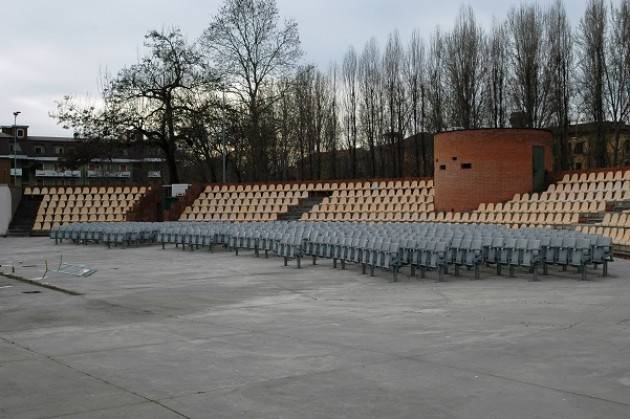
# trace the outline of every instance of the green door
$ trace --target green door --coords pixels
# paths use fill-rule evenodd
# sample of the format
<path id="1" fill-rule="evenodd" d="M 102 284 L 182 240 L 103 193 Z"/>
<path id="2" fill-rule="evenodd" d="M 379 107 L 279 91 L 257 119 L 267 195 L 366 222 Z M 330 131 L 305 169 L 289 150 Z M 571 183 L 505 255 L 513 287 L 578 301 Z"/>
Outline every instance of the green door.
<path id="1" fill-rule="evenodd" d="M 533 188 L 534 192 L 540 192 L 544 191 L 545 187 L 545 162 L 544 147 L 540 146 L 533 146 Z"/>

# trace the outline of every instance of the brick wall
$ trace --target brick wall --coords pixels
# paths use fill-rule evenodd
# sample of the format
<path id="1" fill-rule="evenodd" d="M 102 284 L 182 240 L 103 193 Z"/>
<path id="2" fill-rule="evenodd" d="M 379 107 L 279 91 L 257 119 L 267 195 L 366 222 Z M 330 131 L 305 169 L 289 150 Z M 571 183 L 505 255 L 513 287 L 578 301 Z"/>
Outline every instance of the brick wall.
<path id="1" fill-rule="evenodd" d="M 510 200 L 517 193 L 533 192 L 533 146 L 543 146 L 545 151 L 545 163 L 546 177 L 550 179 L 553 166 L 552 145 L 552 134 L 544 130 L 520 129 L 483 129 L 473 130 L 455 131 L 436 135 L 434 140 L 435 160 L 435 199 L 436 211 L 468 211 L 478 208 L 480 203 L 495 203 Z"/>

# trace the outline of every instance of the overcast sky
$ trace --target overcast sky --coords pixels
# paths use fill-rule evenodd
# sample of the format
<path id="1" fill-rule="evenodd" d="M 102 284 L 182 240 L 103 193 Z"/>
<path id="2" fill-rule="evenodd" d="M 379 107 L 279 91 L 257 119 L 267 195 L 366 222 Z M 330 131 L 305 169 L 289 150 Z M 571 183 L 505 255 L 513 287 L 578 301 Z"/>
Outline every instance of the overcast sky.
<path id="1" fill-rule="evenodd" d="M 98 74 L 106 69 L 114 73 L 124 65 L 134 63 L 142 50 L 142 39 L 147 30 L 173 26 L 180 26 L 190 41 L 199 36 L 218 8 L 221 0 L 110 0 L 97 2 L 89 0 L 30 0 L 10 1 L 3 1 L 0 29 L 0 124 L 13 124 L 12 112 L 18 110 L 22 112 L 18 122 L 29 126 L 31 135 L 72 135 L 61 128 L 47 114 L 55 108 L 54 102 L 65 95 L 98 97 Z M 297 21 L 305 54 L 304 61 L 327 67 L 331 62 L 339 61 L 348 46 L 355 45 L 359 50 L 372 35 L 383 45 L 389 32 L 398 29 L 405 44 L 410 33 L 418 27 L 427 38 L 437 25 L 446 30 L 450 28 L 461 5 L 472 4 L 481 23 L 489 27 L 494 17 L 503 18 L 511 7 L 520 4 L 521 0 L 402 0 L 278 0 L 280 13 Z M 586 0 L 564 0 L 574 26 L 584 10 Z M 540 0 L 538 4 L 545 5 L 553 0 Z"/>

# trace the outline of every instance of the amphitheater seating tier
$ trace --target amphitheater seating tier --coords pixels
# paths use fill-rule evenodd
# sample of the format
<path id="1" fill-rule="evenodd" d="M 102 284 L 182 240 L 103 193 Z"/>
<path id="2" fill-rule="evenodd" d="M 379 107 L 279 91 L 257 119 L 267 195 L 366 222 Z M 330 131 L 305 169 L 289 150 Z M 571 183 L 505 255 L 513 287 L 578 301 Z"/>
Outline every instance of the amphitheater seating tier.
<path id="1" fill-rule="evenodd" d="M 116 187 L 111 186 L 107 187 L 27 187 L 24 191 L 25 195 L 43 195 L 33 227 L 33 231 L 47 231 L 56 226 L 76 222 L 116 222 L 125 221 L 127 214 L 145 194 L 149 188 L 142 186 Z"/>
<path id="2" fill-rule="evenodd" d="M 571 229 L 608 236 L 618 245 L 630 246 L 630 170 L 611 170 L 596 172 L 565 175 L 562 180 L 549 186 L 545 192 L 518 194 L 509 202 L 481 204 L 474 212 L 435 212 L 433 181 L 428 179 L 310 182 L 301 183 L 208 185 L 192 204 L 186 208 L 180 217 L 181 221 L 272 221 L 280 219 L 290 211 L 298 211 L 300 220 L 309 221 L 397 222 L 442 222 L 460 224 L 498 224 L 513 228 L 536 227 Z M 124 221 L 127 213 L 148 190 L 143 187 L 43 187 L 25 188 L 24 194 L 44 195 L 33 230 L 48 230 L 54 226 L 73 222 Z"/>

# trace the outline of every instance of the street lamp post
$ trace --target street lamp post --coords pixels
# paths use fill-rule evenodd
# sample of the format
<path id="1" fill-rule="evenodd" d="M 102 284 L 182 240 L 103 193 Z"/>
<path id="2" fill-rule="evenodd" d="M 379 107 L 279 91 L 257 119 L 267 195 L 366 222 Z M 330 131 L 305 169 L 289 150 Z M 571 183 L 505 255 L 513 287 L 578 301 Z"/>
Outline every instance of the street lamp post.
<path id="1" fill-rule="evenodd" d="M 225 110 L 226 102 L 225 93 L 225 89 L 222 89 L 222 117 L 223 115 L 222 122 L 222 165 L 223 183 L 226 183 L 226 155 L 227 153 L 226 146 L 225 117 L 226 113 Z"/>
<path id="2" fill-rule="evenodd" d="M 13 149 L 14 157 L 14 186 L 17 186 L 18 182 L 17 181 L 17 175 L 18 171 L 17 162 L 17 137 L 18 139 L 17 132 L 17 119 L 18 115 L 22 112 L 18 111 L 14 111 L 16 112 L 13 112 L 14 120 L 14 145 Z"/>

